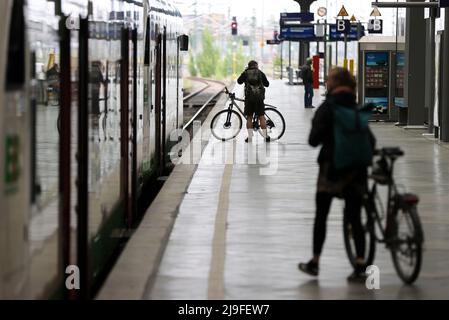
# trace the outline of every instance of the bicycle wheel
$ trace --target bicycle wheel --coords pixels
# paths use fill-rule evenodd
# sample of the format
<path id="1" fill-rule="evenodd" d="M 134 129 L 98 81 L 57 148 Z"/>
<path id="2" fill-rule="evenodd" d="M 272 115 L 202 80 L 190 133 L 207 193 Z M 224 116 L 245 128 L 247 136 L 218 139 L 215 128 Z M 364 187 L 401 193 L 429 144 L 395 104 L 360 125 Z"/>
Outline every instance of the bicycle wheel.
<path id="1" fill-rule="evenodd" d="M 224 141 L 232 139 L 236 137 L 240 131 L 242 127 L 242 119 L 240 115 L 236 111 L 232 110 L 222 110 L 214 116 L 211 122 L 211 131 L 214 137 L 219 140 Z"/>
<path id="2" fill-rule="evenodd" d="M 395 223 L 395 231 L 396 235 L 393 239 L 391 246 L 391 252 L 393 263 L 397 273 L 403 282 L 407 284 L 413 283 L 418 277 L 421 268 L 422 258 L 422 253 L 423 233 L 421 223 L 418 214 L 416 205 L 412 205 L 398 210 Z"/>
<path id="3" fill-rule="evenodd" d="M 365 206 L 362 206 L 361 217 L 362 226 L 364 231 L 365 239 L 365 254 L 364 259 L 366 266 L 370 265 L 374 262 L 376 247 L 376 240 L 374 226 L 374 222 L 372 216 L 368 212 L 369 209 Z M 355 240 L 353 236 L 353 230 L 352 225 L 347 216 L 348 215 L 344 215 L 343 228 L 344 237 L 344 241 L 346 252 L 350 263 L 355 269 L 357 257 L 355 246 Z"/>
<path id="4" fill-rule="evenodd" d="M 278 110 L 274 108 L 269 107 L 264 110 L 265 114 L 264 115 L 266 120 L 267 126 L 267 133 L 269 137 L 270 137 L 272 141 L 280 139 L 284 134 L 285 132 L 285 121 L 282 115 Z M 262 136 L 262 129 L 259 129 L 259 132 Z"/>

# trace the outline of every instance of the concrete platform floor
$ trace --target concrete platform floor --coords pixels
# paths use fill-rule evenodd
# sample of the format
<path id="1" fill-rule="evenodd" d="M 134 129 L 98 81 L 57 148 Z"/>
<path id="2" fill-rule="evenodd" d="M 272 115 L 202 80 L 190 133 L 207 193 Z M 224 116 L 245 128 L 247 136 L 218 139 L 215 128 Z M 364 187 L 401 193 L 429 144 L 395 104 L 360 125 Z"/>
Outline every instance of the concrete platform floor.
<path id="1" fill-rule="evenodd" d="M 419 212 L 425 229 L 425 251 L 421 274 L 414 286 L 404 286 L 396 274 L 388 251 L 378 244 L 375 264 L 380 268 L 380 290 L 367 290 L 364 284 L 350 284 L 345 280 L 351 270 L 345 253 L 342 232 L 342 204 L 339 199 L 334 201 L 328 222 L 328 232 L 321 263 L 321 274 L 316 280 L 297 270 L 297 262 L 309 260 L 311 253 L 312 229 L 315 208 L 314 197 L 318 167 L 316 161 L 318 150 L 310 147 L 307 143 L 311 120 L 315 111 L 303 108 L 303 86 L 290 87 L 281 81 L 272 81 L 272 85 L 267 91 L 267 103 L 275 104 L 284 115 L 287 123 L 287 131 L 282 140 L 268 146 L 270 164 L 251 161 L 253 156 L 265 148 L 265 144 L 259 136 L 247 150 L 243 141 L 247 133 L 242 131 L 236 142 L 223 143 L 210 136 L 200 162 L 182 202 L 160 266 L 152 286 L 147 288 L 143 298 L 148 299 L 449 299 L 449 147 L 424 138 L 421 131 L 406 131 L 389 123 L 373 123 L 372 127 L 378 140 L 378 146 L 400 146 L 405 152 L 405 156 L 397 162 L 395 180 L 420 196 Z M 315 91 L 314 105 L 318 106 L 322 99 L 321 92 Z M 233 162 L 227 164 L 221 159 L 232 156 L 233 149 L 236 156 Z M 241 87 L 236 87 L 236 92 L 241 92 Z"/>

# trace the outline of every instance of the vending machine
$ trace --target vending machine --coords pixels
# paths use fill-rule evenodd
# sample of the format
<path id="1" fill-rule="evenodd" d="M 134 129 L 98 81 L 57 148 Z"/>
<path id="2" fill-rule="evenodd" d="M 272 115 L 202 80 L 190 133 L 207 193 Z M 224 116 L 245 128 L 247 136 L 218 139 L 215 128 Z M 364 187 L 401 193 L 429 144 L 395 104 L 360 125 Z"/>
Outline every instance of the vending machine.
<path id="1" fill-rule="evenodd" d="M 359 44 L 359 52 L 358 92 L 358 98 L 360 103 L 366 104 L 370 103 L 374 105 L 373 116 L 373 120 L 386 121 L 398 121 L 399 115 L 399 109 L 405 107 L 404 102 L 403 86 L 404 80 L 404 39 L 400 38 L 385 36 L 365 36 L 360 39 Z"/>

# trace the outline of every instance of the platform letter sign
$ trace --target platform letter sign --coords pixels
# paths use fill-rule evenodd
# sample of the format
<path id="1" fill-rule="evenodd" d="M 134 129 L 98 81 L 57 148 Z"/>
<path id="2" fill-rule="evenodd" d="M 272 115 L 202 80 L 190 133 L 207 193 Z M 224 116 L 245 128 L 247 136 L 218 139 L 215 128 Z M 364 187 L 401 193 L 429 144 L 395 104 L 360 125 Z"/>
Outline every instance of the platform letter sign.
<path id="1" fill-rule="evenodd" d="M 449 0 L 439 0 L 439 6 L 440 8 L 444 8 L 449 7 Z"/>
<path id="2" fill-rule="evenodd" d="M 340 33 L 349 34 L 351 30 L 351 25 L 349 20 L 346 19 L 336 20 L 337 32 Z"/>
<path id="3" fill-rule="evenodd" d="M 368 25 L 368 30 L 370 34 L 382 34 L 383 32 L 383 20 L 379 19 L 370 19 Z"/>

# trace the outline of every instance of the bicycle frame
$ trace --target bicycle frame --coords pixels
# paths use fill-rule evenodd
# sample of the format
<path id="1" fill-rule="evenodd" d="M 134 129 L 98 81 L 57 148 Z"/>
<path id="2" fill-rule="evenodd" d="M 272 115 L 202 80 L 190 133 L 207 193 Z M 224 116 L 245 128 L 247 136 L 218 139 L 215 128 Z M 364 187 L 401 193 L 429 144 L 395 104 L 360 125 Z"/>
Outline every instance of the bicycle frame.
<path id="1" fill-rule="evenodd" d="M 384 217 L 381 217 L 376 204 L 376 199 L 378 196 L 377 190 L 378 184 L 375 180 L 370 191 L 368 191 L 368 198 L 365 204 L 365 209 L 367 210 L 367 214 L 371 215 L 372 223 L 371 227 L 375 229 L 376 224 L 382 237 L 378 237 L 378 234 L 373 230 L 377 242 L 382 243 L 387 243 L 391 241 L 390 236 L 388 232 L 390 226 L 389 224 L 395 217 L 397 213 L 398 209 L 398 205 L 396 200 L 398 193 L 397 187 L 393 177 L 394 169 L 395 158 L 391 158 L 390 160 L 388 171 L 388 187 L 387 198 L 386 219 L 387 219 L 385 227 L 383 227 L 383 221 Z M 380 200 L 382 206 L 383 208 L 383 204 Z"/>
<path id="2" fill-rule="evenodd" d="M 230 97 L 231 101 L 228 107 L 228 111 L 232 111 L 234 106 L 237 108 L 241 116 L 246 119 L 246 117 L 244 113 L 237 103 L 235 101 L 245 102 L 245 100 L 240 98 L 235 97 L 235 93 L 230 93 L 225 87 L 225 93 Z M 258 130 L 259 126 L 259 118 L 255 113 L 253 116 L 253 128 Z M 231 112 L 229 112 L 227 117 L 226 119 L 226 123 L 230 123 Z M 274 106 L 269 104 L 264 103 L 264 107 L 270 107 L 276 109 L 278 109 Z"/>

